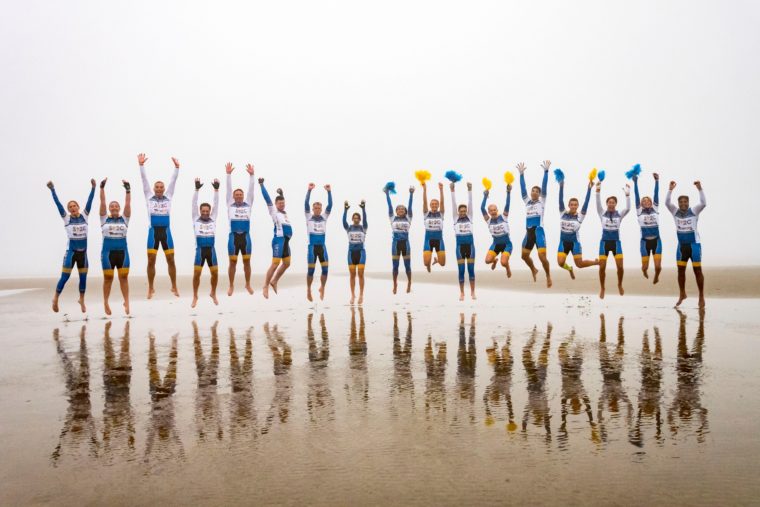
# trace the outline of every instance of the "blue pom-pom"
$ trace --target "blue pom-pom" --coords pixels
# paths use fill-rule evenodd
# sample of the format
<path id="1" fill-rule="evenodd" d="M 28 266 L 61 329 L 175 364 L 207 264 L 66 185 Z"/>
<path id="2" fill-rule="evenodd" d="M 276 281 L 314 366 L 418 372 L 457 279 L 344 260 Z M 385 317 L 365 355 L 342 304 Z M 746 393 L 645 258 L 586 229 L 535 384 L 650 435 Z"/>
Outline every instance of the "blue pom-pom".
<path id="1" fill-rule="evenodd" d="M 601 170 L 597 172 L 597 177 L 600 182 L 605 180 L 606 174 L 605 170 Z"/>
<path id="2" fill-rule="evenodd" d="M 454 183 L 458 182 L 462 179 L 462 175 L 452 170 L 450 170 L 445 173 L 445 178 Z"/>
<path id="3" fill-rule="evenodd" d="M 383 190 L 388 192 L 390 194 L 396 194 L 395 183 L 394 181 L 390 181 L 385 184 L 385 185 Z"/>
<path id="4" fill-rule="evenodd" d="M 640 164 L 635 164 L 630 170 L 626 171 L 625 175 L 628 180 L 632 179 L 633 177 L 637 177 L 639 176 L 641 172 L 641 168 Z"/>
<path id="5" fill-rule="evenodd" d="M 554 175 L 556 180 L 558 183 L 562 183 L 564 181 L 564 177 L 565 177 L 563 172 L 560 168 L 556 168 L 554 171 Z"/>

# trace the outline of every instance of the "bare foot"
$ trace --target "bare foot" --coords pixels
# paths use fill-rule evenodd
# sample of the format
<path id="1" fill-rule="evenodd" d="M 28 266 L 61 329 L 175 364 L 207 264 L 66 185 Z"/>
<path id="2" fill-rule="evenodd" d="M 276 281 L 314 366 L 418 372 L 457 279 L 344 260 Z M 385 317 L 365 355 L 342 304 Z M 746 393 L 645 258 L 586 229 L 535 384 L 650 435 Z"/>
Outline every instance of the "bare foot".
<path id="1" fill-rule="evenodd" d="M 464 297 L 465 298 L 463 291 L 462 293 L 460 293 L 459 301 L 464 301 Z"/>
<path id="2" fill-rule="evenodd" d="M 660 271 L 657 271 L 656 269 L 654 278 L 653 283 L 653 284 L 657 284 L 659 280 L 660 275 Z"/>
<path id="3" fill-rule="evenodd" d="M 624 290 L 622 284 L 621 284 L 619 285 L 618 286 L 618 287 L 620 295 L 624 295 Z"/>
<path id="4" fill-rule="evenodd" d="M 688 296 L 684 293 L 681 293 L 677 302 L 675 306 L 678 307 L 687 297 Z"/>
<path id="5" fill-rule="evenodd" d="M 234 291 L 234 286 L 232 285 L 231 284 L 227 292 L 228 297 L 229 296 L 232 296 Z"/>
<path id="6" fill-rule="evenodd" d="M 363 303 L 363 294 L 359 296 L 358 301 L 358 305 L 362 305 Z"/>
<path id="7" fill-rule="evenodd" d="M 270 282 L 270 285 L 275 294 L 277 294 L 278 293 L 277 288 L 277 283 L 273 282 Z"/>
<path id="8" fill-rule="evenodd" d="M 255 292 L 254 291 L 251 285 L 249 284 L 248 283 L 245 287 L 248 293 L 251 295 Z"/>
<path id="9" fill-rule="evenodd" d="M 104 308 L 105 314 L 110 316 L 112 313 L 110 306 L 108 302 L 104 302 Z"/>
<path id="10" fill-rule="evenodd" d="M 424 265 L 426 266 L 427 272 L 431 273 L 431 265 L 429 264 Z"/>
<path id="11" fill-rule="evenodd" d="M 130 308 L 128 300 L 127 302 L 126 300 L 123 304 L 124 309 L 126 314 L 129 315 L 130 313 Z"/>
<path id="12" fill-rule="evenodd" d="M 86 313 L 86 308 L 85 303 L 84 296 L 80 296 L 78 302 L 81 308 L 82 313 Z"/>
<path id="13" fill-rule="evenodd" d="M 147 299 L 151 300 L 155 293 L 155 291 L 153 288 L 149 288 L 148 290 Z"/>
<path id="14" fill-rule="evenodd" d="M 700 296 L 699 300 L 698 301 L 698 306 L 700 309 L 704 309 L 706 305 L 705 304 L 705 300 L 703 296 Z"/>
<path id="15" fill-rule="evenodd" d="M 574 272 L 574 270 L 572 269 L 570 269 L 569 272 L 572 280 L 575 280 L 576 278 Z"/>
<path id="16" fill-rule="evenodd" d="M 437 257 L 433 257 L 432 262 L 433 265 L 438 264 L 439 264 L 438 259 Z"/>
<path id="17" fill-rule="evenodd" d="M 511 278 L 512 274 L 511 270 L 509 266 L 507 266 L 506 269 L 507 277 L 510 278 Z"/>
<path id="18" fill-rule="evenodd" d="M 174 296 L 176 297 L 180 297 L 177 287 L 175 286 L 176 287 L 172 287 L 171 291 Z"/>
<path id="19" fill-rule="evenodd" d="M 393 294 L 395 295 L 397 292 L 397 281 L 394 281 L 393 284 Z"/>
<path id="20" fill-rule="evenodd" d="M 52 310 L 57 313 L 58 312 L 59 312 L 58 298 L 57 297 L 54 297 L 53 301 L 52 299 Z"/>
<path id="21" fill-rule="evenodd" d="M 191 308 L 195 308 L 197 304 L 198 300 L 199 299 L 195 296 L 194 296 L 191 303 Z"/>
<path id="22" fill-rule="evenodd" d="M 211 293 L 210 296 L 215 305 L 219 305 L 218 300 L 215 293 Z"/>
<path id="23" fill-rule="evenodd" d="M 550 276 L 547 276 L 547 278 L 546 282 L 547 288 L 551 288 L 552 286 L 552 280 Z"/>
<path id="24" fill-rule="evenodd" d="M 325 287 L 323 286 L 321 286 L 319 290 L 319 294 L 320 300 L 323 300 L 324 298 Z"/>
<path id="25" fill-rule="evenodd" d="M 605 295 L 605 290 L 606 289 L 602 288 L 599 295 L 600 299 L 604 299 Z"/>
<path id="26" fill-rule="evenodd" d="M 495 270 L 496 266 L 497 263 L 495 261 L 491 263 L 491 270 Z"/>
<path id="27" fill-rule="evenodd" d="M 262 293 L 266 300 L 269 296 L 268 288 L 268 285 L 264 285 L 262 288 Z"/>
<path id="28" fill-rule="evenodd" d="M 348 304 L 353 305 L 354 305 L 355 300 L 355 296 L 352 295 L 350 299 L 350 303 Z"/>
<path id="29" fill-rule="evenodd" d="M 537 277 L 538 271 L 536 268 L 532 268 L 532 273 L 533 281 L 535 282 L 537 281 Z"/>
<path id="30" fill-rule="evenodd" d="M 476 300 L 477 298 L 475 292 L 472 292 L 471 294 L 471 298 L 472 300 Z"/>
<path id="31" fill-rule="evenodd" d="M 307 292 L 307 296 L 306 296 L 308 301 L 312 302 L 313 301 L 313 297 L 310 289 L 308 289 Z"/>
<path id="32" fill-rule="evenodd" d="M 648 273 L 648 272 L 647 268 L 642 268 L 642 272 L 644 277 L 648 279 L 649 278 Z"/>
<path id="33" fill-rule="evenodd" d="M 411 281 L 409 281 L 407 285 L 407 287 L 406 292 L 409 293 L 411 292 Z"/>

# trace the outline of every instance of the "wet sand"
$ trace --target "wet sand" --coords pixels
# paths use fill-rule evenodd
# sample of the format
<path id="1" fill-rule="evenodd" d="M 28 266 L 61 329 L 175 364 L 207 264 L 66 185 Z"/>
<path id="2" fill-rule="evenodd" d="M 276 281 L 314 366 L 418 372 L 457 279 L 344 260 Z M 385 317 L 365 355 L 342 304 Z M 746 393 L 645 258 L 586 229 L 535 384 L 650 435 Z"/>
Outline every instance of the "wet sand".
<path id="1" fill-rule="evenodd" d="M 89 320 L 81 320 L 70 292 L 62 300 L 66 315 L 48 311 L 49 287 L 0 298 L 0 404 L 0 504 L 36 504 L 341 504 L 618 504 L 747 505 L 757 503 L 760 405 L 758 368 L 760 309 L 757 299 L 713 299 L 704 314 L 688 299 L 681 314 L 672 308 L 673 298 L 625 296 L 605 300 L 559 293 L 533 294 L 482 288 L 478 302 L 445 302 L 440 284 L 416 284 L 411 295 L 390 296 L 387 282 L 371 290 L 363 310 L 345 305 L 345 278 L 332 278 L 325 304 L 307 305 L 301 287 L 286 287 L 270 301 L 238 294 L 215 307 L 204 297 L 196 310 L 190 310 L 187 289 L 178 300 L 162 292 L 154 302 L 134 297 L 133 318 L 101 319 L 97 282 L 91 284 Z M 295 274 L 288 283 L 301 285 L 302 277 Z"/>

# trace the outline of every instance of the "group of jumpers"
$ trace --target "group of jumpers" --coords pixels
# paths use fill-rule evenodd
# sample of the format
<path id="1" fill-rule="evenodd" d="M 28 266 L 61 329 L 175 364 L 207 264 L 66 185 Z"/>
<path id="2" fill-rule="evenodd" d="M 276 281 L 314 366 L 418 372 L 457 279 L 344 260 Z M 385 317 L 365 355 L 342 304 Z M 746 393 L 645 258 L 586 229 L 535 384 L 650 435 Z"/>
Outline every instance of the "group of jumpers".
<path id="1" fill-rule="evenodd" d="M 556 263 L 574 279 L 575 273 L 567 258 L 571 256 L 576 268 L 599 266 L 600 298 L 605 296 L 605 277 L 608 258 L 612 256 L 616 265 L 619 294 L 623 295 L 623 253 L 620 237 L 621 222 L 630 210 L 630 184 L 625 186 L 625 209 L 617 210 L 618 198 L 612 194 L 602 205 L 601 192 L 605 171 L 591 170 L 583 204 L 575 196 L 565 204 L 563 171 L 555 168 L 554 173 L 559 186 L 560 235 Z M 273 223 L 272 260 L 266 273 L 262 291 L 265 298 L 277 290 L 278 282 L 290 265 L 292 229 L 286 210 L 285 194 L 279 187 L 273 201 L 262 178 L 255 179 L 253 164 L 246 165 L 249 181 L 247 192 L 232 186 L 233 164 L 227 162 L 226 167 L 226 203 L 230 228 L 228 240 L 228 296 L 233 294 L 238 259 L 242 259 L 246 291 L 251 295 L 251 213 L 257 180 Z M 105 194 L 106 178 L 100 182 L 100 218 L 103 241 L 101 263 L 104 277 L 103 292 L 105 314 L 110 315 L 109 297 L 114 278 L 118 276 L 125 312 L 129 313 L 128 275 L 130 263 L 127 236 L 131 213 L 131 188 L 128 181 L 121 180 L 125 191 L 124 208 L 116 201 L 107 202 Z M 138 161 L 150 222 L 147 249 L 148 300 L 153 297 L 157 252 L 162 249 L 166 258 L 172 293 L 179 297 L 170 220 L 172 201 L 180 167 L 179 159 L 172 158 L 174 169 L 168 185 L 159 180 L 150 186 L 145 169 L 147 157 L 139 153 Z M 52 182 L 47 183 L 64 224 L 69 241 L 52 304 L 53 311 L 59 312 L 59 297 L 75 266 L 79 275 L 79 304 L 85 313 L 85 295 L 88 266 L 87 251 L 88 221 L 97 184 L 92 178 L 92 188 L 83 210 L 73 199 L 63 208 Z M 701 268 L 701 245 L 697 227 L 698 218 L 706 204 L 701 182 L 694 182 L 700 197 L 700 204 L 691 207 L 688 195 L 679 196 L 674 206 L 671 195 L 677 183 L 670 181 L 665 204 L 675 219 L 677 233 L 678 305 L 686 298 L 685 275 L 687 263 L 691 260 L 699 292 L 699 306 L 704 307 L 704 279 Z M 198 203 L 202 182 L 196 177 L 192 205 L 192 215 L 196 241 L 192 307 L 197 305 L 202 267 L 208 265 L 211 277 L 211 299 L 217 305 L 218 265 L 215 247 L 220 181 L 212 180 L 213 203 Z M 526 164 L 518 164 L 521 195 L 526 207 L 526 233 L 521 245 L 521 258 L 529 268 L 535 282 L 539 272 L 531 256 L 534 248 L 545 273 L 547 288 L 552 286 L 543 220 L 547 197 L 550 160 L 542 161 L 543 177 L 541 186 L 534 186 L 528 191 L 525 180 Z M 471 299 L 475 299 L 475 247 L 473 230 L 474 212 L 471 182 L 467 182 L 468 203 L 457 204 L 456 185 L 462 178 L 460 174 L 450 170 L 444 175 L 449 181 L 461 301 L 465 299 L 465 272 L 469 281 Z M 325 236 L 333 202 L 331 185 L 325 185 L 328 201 L 326 206 L 310 200 L 315 184 L 309 183 L 304 205 L 308 237 L 307 300 L 314 301 L 312 286 L 317 263 L 320 267 L 319 299 L 324 299 L 329 263 Z M 641 169 L 638 164 L 625 174 L 633 183 L 636 212 L 641 231 L 640 247 L 642 274 L 648 278 L 650 258 L 654 265 L 654 283 L 658 283 L 661 270 L 662 243 L 659 228 L 659 175 L 654 172 L 654 197 L 640 197 L 638 182 Z M 484 261 L 494 270 L 499 264 L 511 278 L 510 257 L 513 250 L 508 219 L 510 211 L 513 174 L 507 170 L 504 176 L 506 187 L 506 201 L 503 209 L 488 202 L 492 181 L 483 178 L 484 189 L 480 210 L 493 238 Z M 400 262 L 404 264 L 407 281 L 406 292 L 411 292 L 412 283 L 410 235 L 415 187 L 410 185 L 408 204 L 393 206 L 391 195 L 396 193 L 394 181 L 384 186 L 392 237 L 393 294 L 397 293 Z M 444 183 L 438 183 L 440 198 L 428 200 L 427 189 L 430 173 L 418 170 L 415 175 L 423 188 L 424 264 L 429 273 L 434 265 L 446 266 L 446 252 L 443 232 L 444 214 Z M 368 227 L 365 203 L 363 199 L 359 204 L 362 213 L 354 212 L 348 221 L 349 203 L 345 200 L 342 223 L 348 237 L 347 261 L 350 275 L 351 304 L 362 304 L 364 293 L 365 240 Z M 579 235 L 594 187 L 596 195 L 596 207 L 602 226 L 598 258 L 584 260 Z M 358 302 L 355 289 L 357 278 L 359 286 Z"/>

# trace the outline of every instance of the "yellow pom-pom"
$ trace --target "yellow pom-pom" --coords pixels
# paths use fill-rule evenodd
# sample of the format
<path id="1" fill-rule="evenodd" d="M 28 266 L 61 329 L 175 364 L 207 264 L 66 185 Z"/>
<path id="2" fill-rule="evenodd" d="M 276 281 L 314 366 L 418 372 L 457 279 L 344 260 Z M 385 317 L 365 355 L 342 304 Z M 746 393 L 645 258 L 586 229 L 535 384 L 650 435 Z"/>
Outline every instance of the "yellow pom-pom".
<path id="1" fill-rule="evenodd" d="M 482 181 L 483 187 L 484 185 L 485 190 L 490 190 L 492 187 L 492 182 L 491 180 L 487 178 L 483 178 Z"/>
<path id="2" fill-rule="evenodd" d="M 589 180 L 593 182 L 597 175 L 597 168 L 593 168 L 589 174 Z"/>
<path id="3" fill-rule="evenodd" d="M 419 184 L 423 184 L 431 178 L 431 174 L 429 171 L 423 170 L 417 170 L 419 171 L 415 171 L 415 178 L 421 183 Z"/>
<path id="4" fill-rule="evenodd" d="M 507 170 L 504 174 L 504 181 L 509 185 L 511 185 L 514 181 L 514 175 L 512 172 L 508 171 Z"/>

